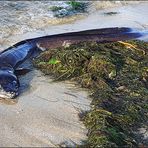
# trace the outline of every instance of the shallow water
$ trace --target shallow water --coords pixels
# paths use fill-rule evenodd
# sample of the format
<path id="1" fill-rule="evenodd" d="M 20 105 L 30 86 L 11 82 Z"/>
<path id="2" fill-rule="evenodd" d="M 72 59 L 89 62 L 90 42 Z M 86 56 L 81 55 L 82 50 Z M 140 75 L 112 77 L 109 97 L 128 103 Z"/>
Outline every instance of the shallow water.
<path id="1" fill-rule="evenodd" d="M 87 98 L 87 94 L 84 90 L 76 89 L 73 84 L 65 83 L 52 83 L 51 78 L 43 75 L 40 71 L 33 69 L 30 73 L 20 78 L 21 86 L 21 93 L 18 99 L 18 103 L 10 104 L 7 102 L 0 101 L 0 133 L 0 146 L 56 146 L 60 143 L 65 142 L 69 145 L 73 145 L 73 142 L 79 143 L 87 138 L 86 135 L 87 131 L 82 123 L 79 121 L 78 114 L 81 109 L 85 110 L 89 109 L 90 100 Z M 132 27 L 141 30 L 148 29 L 148 2 L 144 2 L 144 3 L 127 5 L 113 8 L 104 9 L 97 11 L 98 7 L 93 7 L 92 12 L 83 16 L 74 16 L 69 18 L 57 20 L 53 17 L 52 13 L 48 10 L 48 6 L 58 2 L 51 2 L 47 1 L 43 2 L 39 1 L 32 2 L 34 1 L 2 2 L 1 0 L 0 5 L 0 51 L 19 41 L 29 38 L 53 34 L 89 29 L 111 27 L 117 26 L 122 27 Z M 119 13 L 114 15 L 106 15 L 103 13 L 111 11 Z M 63 4 L 63 2 L 59 2 Z"/>

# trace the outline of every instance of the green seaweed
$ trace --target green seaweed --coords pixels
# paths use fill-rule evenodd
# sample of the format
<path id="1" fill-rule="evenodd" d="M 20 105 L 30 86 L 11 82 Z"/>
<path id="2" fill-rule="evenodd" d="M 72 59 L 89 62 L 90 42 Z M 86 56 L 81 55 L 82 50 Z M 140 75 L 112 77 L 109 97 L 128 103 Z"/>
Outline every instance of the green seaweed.
<path id="1" fill-rule="evenodd" d="M 63 9 L 63 7 L 59 6 L 53 6 L 49 8 L 51 11 L 55 12 Z"/>
<path id="2" fill-rule="evenodd" d="M 58 18 L 61 18 L 71 16 L 76 14 L 85 13 L 87 12 L 87 8 L 89 3 L 87 2 L 82 2 L 73 0 L 71 1 L 66 2 L 67 6 L 66 7 L 56 6 L 52 6 L 49 8 L 53 13 L 54 16 Z"/>
<path id="3" fill-rule="evenodd" d="M 74 10 L 81 11 L 79 10 L 84 11 L 86 8 L 86 3 L 73 0 L 70 1 L 66 3 L 69 4 L 72 8 L 72 10 Z"/>
<path id="4" fill-rule="evenodd" d="M 70 47 L 66 47 L 61 50 L 57 49 L 48 50 L 43 53 L 34 61 L 34 65 L 46 74 L 54 76 L 55 80 L 68 80 L 75 81 L 83 87 L 88 89 L 91 93 L 90 97 L 92 98 L 91 106 L 91 110 L 87 112 L 80 117 L 83 122 L 88 129 L 88 138 L 86 142 L 85 141 L 85 146 L 90 147 L 139 147 L 139 142 L 134 133 L 135 129 L 137 129 L 143 125 L 145 125 L 145 123 L 148 119 L 148 98 L 147 100 L 148 92 L 148 43 L 142 41 L 134 40 L 132 41 L 122 42 L 106 43 L 98 44 L 94 42 L 85 42 L 73 45 L 70 45 Z M 54 58 L 54 62 L 50 62 L 48 62 L 53 60 Z M 61 61 L 59 62 L 55 62 L 56 61 Z"/>

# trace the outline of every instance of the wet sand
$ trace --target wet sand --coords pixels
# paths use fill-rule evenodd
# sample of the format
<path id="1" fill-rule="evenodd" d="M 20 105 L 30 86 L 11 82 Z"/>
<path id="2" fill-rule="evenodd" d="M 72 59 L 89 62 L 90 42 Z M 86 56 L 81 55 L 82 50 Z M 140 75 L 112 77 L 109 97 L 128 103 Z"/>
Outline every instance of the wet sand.
<path id="1" fill-rule="evenodd" d="M 67 82 L 53 83 L 51 77 L 45 76 L 39 71 L 33 68 L 33 70 L 29 73 L 24 76 L 20 77 L 21 87 L 21 95 L 17 98 L 18 102 L 14 104 L 10 104 L 5 102 L 1 100 L 0 107 L 0 133 L 0 147 L 5 146 L 50 146 L 52 147 L 64 142 L 69 145 L 74 146 L 73 142 L 79 143 L 87 138 L 86 134 L 87 131 L 83 124 L 79 120 L 78 114 L 80 110 L 89 110 L 90 99 L 86 97 L 88 95 L 85 91 L 78 88 L 74 87 L 74 85 Z M 144 29 L 148 29 L 148 2 L 143 4 L 135 4 L 113 8 L 97 11 L 82 19 L 68 24 L 54 25 L 47 26 L 38 30 L 33 32 L 29 32 L 22 34 L 8 36 L 5 40 L 1 46 L 1 50 L 23 39 L 52 34 L 66 32 L 74 31 L 97 28 L 101 28 L 118 26 L 131 27 L 137 28 L 142 30 Z M 119 13 L 115 15 L 104 15 L 104 12 L 108 12 L 114 11 Z M 4 41 L 2 38 L 1 42 Z M 32 68 L 30 64 L 28 65 Z"/>
<path id="2" fill-rule="evenodd" d="M 17 98 L 18 102 L 15 104 L 3 102 L 1 100 L 0 109 L 1 114 L 0 119 L 0 132 L 1 130 L 0 139 L 0 146 L 55 146 L 63 142 L 67 142 L 68 145 L 73 145 L 72 141 L 76 143 L 80 143 L 80 140 L 86 138 L 86 130 L 83 124 L 79 121 L 78 114 L 81 109 L 85 110 L 89 109 L 89 102 L 90 102 L 87 98 L 86 92 L 78 90 L 72 84 L 68 83 L 53 83 L 50 77 L 43 76 L 43 74 L 36 70 L 33 71 L 26 75 L 21 78 L 21 95 Z"/>

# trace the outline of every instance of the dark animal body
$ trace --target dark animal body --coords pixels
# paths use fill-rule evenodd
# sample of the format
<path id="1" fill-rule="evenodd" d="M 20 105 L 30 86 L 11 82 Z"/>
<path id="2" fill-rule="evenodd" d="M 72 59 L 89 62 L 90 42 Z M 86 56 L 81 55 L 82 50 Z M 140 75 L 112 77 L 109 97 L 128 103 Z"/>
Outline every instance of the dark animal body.
<path id="1" fill-rule="evenodd" d="M 18 66 L 21 64 L 33 54 L 36 50 L 38 48 L 42 50 L 52 48 L 69 45 L 69 44 L 78 43 L 84 41 L 95 41 L 99 43 L 106 42 L 111 42 L 127 40 L 138 38 L 142 36 L 144 34 L 137 32 L 132 32 L 134 31 L 130 28 L 123 27 L 121 28 L 115 27 L 117 28 L 110 28 L 98 29 L 75 32 L 60 34 L 41 37 L 25 40 L 18 43 L 12 46 L 0 53 L 0 97 L 5 98 L 15 98 L 19 93 L 19 81 L 17 76 L 16 73 Z"/>

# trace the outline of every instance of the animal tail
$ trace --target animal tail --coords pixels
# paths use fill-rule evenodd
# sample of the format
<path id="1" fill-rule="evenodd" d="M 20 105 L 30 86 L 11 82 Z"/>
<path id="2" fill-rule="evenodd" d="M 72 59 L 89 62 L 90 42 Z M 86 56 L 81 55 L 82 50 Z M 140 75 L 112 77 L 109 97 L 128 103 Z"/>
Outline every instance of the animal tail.
<path id="1" fill-rule="evenodd" d="M 140 38 L 144 36 L 147 36 L 148 34 L 148 32 L 146 31 L 136 31 L 130 28 L 109 28 L 105 29 L 98 29 L 85 31 L 75 32 L 77 33 L 73 32 L 75 33 L 66 34 L 63 36 L 67 36 L 67 40 L 69 36 L 69 39 L 73 39 L 74 41 L 72 42 L 79 41 L 77 42 L 82 41 L 95 41 L 100 43 L 103 42 L 109 42 L 122 41 L 134 39 Z"/>
<path id="2" fill-rule="evenodd" d="M 109 42 L 122 41 L 136 39 L 140 38 L 146 35 L 147 34 L 145 34 L 142 32 L 118 32 L 120 33 L 110 34 L 100 34 L 96 36 L 97 35 L 92 35 L 92 39 L 93 39 L 97 42 Z"/>
<path id="3" fill-rule="evenodd" d="M 114 34 L 118 33 L 116 34 L 121 33 L 132 32 L 133 30 L 133 29 L 126 27 L 116 27 L 112 28 L 108 28 L 94 29 L 87 30 L 76 32 L 74 32 L 76 34 L 74 35 L 88 34 L 86 35 L 90 34 L 88 35 L 95 34 L 102 34 L 100 35 L 105 34 Z M 65 33 L 65 35 L 72 35 L 73 33 L 73 32 L 71 33 Z"/>
<path id="4" fill-rule="evenodd" d="M 66 33 L 53 35 L 42 37 L 36 38 L 32 40 L 35 41 L 40 49 L 44 49 L 44 50 L 52 48 L 56 48 L 60 46 L 66 46 L 68 45 L 77 43 L 85 41 L 94 41 L 100 43 L 112 42 L 129 40 L 139 38 L 143 36 L 144 36 L 144 34 L 143 32 L 135 31 L 134 29 L 125 27 L 121 27 L 121 28 L 116 27 L 114 28 L 110 28 L 96 29 L 83 31 Z"/>
<path id="5" fill-rule="evenodd" d="M 148 42 L 148 30 L 143 30 L 145 31 L 141 31 L 140 33 L 145 41 Z"/>

